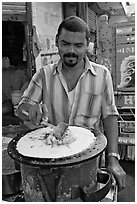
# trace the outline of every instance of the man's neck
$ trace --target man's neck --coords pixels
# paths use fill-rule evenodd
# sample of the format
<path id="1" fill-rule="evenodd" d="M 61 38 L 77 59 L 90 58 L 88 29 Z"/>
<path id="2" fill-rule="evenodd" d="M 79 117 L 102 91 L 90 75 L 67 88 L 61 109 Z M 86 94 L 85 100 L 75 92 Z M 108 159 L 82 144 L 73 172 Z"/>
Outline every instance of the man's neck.
<path id="1" fill-rule="evenodd" d="M 81 60 L 79 64 L 76 66 L 72 68 L 73 67 L 69 68 L 71 67 L 63 67 L 62 72 L 66 80 L 67 85 L 68 87 L 68 91 L 72 91 L 75 87 L 78 81 L 84 70 L 85 63 L 84 60 Z"/>
<path id="2" fill-rule="evenodd" d="M 63 72 L 66 73 L 70 73 L 71 72 L 72 73 L 82 71 L 84 68 L 84 59 L 82 59 L 76 66 L 72 67 L 66 66 L 65 64 L 61 65 L 63 66 L 62 69 L 63 67 Z"/>

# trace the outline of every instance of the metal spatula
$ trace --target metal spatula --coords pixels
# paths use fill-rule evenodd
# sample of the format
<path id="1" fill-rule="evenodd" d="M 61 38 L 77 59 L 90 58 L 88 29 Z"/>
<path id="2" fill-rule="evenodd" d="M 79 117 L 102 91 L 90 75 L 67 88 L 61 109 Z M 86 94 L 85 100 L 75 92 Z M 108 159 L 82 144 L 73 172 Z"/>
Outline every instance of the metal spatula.
<path id="1" fill-rule="evenodd" d="M 64 134 L 67 129 L 69 125 L 69 124 L 62 122 L 58 125 L 53 127 L 54 135 L 56 138 L 57 139 L 61 140 L 62 139 L 63 139 L 65 135 Z"/>
<path id="2" fill-rule="evenodd" d="M 69 124 L 62 122 L 56 126 L 51 125 L 53 124 L 48 123 L 48 117 L 44 117 L 46 118 L 43 118 L 40 124 L 41 125 L 35 126 L 39 128 L 40 128 L 44 126 L 53 128 L 54 134 L 54 136 L 55 138 L 60 140 L 63 139 L 63 136 L 69 125 Z M 23 114 L 27 115 L 28 117 L 28 111 L 27 113 L 24 109 L 23 112 L 22 110 Z"/>

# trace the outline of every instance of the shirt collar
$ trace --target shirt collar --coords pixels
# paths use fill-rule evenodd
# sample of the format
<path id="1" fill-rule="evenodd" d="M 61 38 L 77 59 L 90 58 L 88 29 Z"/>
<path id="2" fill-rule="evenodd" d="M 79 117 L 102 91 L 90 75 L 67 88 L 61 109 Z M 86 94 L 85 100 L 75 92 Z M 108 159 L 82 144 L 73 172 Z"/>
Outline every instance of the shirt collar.
<path id="1" fill-rule="evenodd" d="M 60 73 L 62 69 L 62 63 L 61 59 L 60 59 L 57 64 L 54 64 L 54 68 L 52 69 L 54 69 L 53 74 L 54 76 L 58 71 Z"/>
<path id="2" fill-rule="evenodd" d="M 90 61 L 89 61 L 88 57 L 85 57 L 85 72 L 89 70 L 91 71 L 93 75 L 97 75 L 96 71 L 95 70 L 93 65 L 94 63 Z"/>
<path id="3" fill-rule="evenodd" d="M 85 72 L 89 70 L 91 71 L 93 75 L 97 75 L 97 74 L 91 61 L 89 61 L 88 57 L 85 57 Z M 57 64 L 54 65 L 54 69 L 53 74 L 54 76 L 58 71 L 60 73 L 62 69 L 62 63 L 61 59 L 60 59 Z"/>

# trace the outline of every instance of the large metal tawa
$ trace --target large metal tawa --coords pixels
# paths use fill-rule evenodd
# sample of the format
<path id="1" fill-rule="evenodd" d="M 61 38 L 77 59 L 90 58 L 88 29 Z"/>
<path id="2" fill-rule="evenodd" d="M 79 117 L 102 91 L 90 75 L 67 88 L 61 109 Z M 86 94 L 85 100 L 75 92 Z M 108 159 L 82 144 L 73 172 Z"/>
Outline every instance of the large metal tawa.
<path id="1" fill-rule="evenodd" d="M 105 149 L 107 145 L 107 140 L 105 136 L 99 131 L 98 130 L 90 129 L 91 132 L 95 135 L 96 139 L 95 143 L 90 147 L 87 149 L 81 152 L 68 157 L 58 158 L 37 158 L 29 157 L 22 155 L 17 151 L 16 146 L 21 137 L 25 136 L 24 135 L 20 135 L 16 137 L 9 143 L 8 148 L 8 152 L 11 157 L 18 162 L 24 164 L 32 166 L 43 167 L 53 167 L 66 166 L 74 164 L 77 164 L 94 158 L 100 155 Z"/>

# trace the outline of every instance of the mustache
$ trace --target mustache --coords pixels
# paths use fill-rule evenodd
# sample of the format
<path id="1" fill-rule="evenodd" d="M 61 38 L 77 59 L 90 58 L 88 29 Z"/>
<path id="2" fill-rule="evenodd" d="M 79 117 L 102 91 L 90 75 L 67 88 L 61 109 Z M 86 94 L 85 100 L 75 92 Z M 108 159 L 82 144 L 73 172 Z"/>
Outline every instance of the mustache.
<path id="1" fill-rule="evenodd" d="M 64 54 L 64 57 L 71 57 L 69 58 L 74 57 L 78 58 L 78 56 L 74 53 L 68 53 Z"/>

